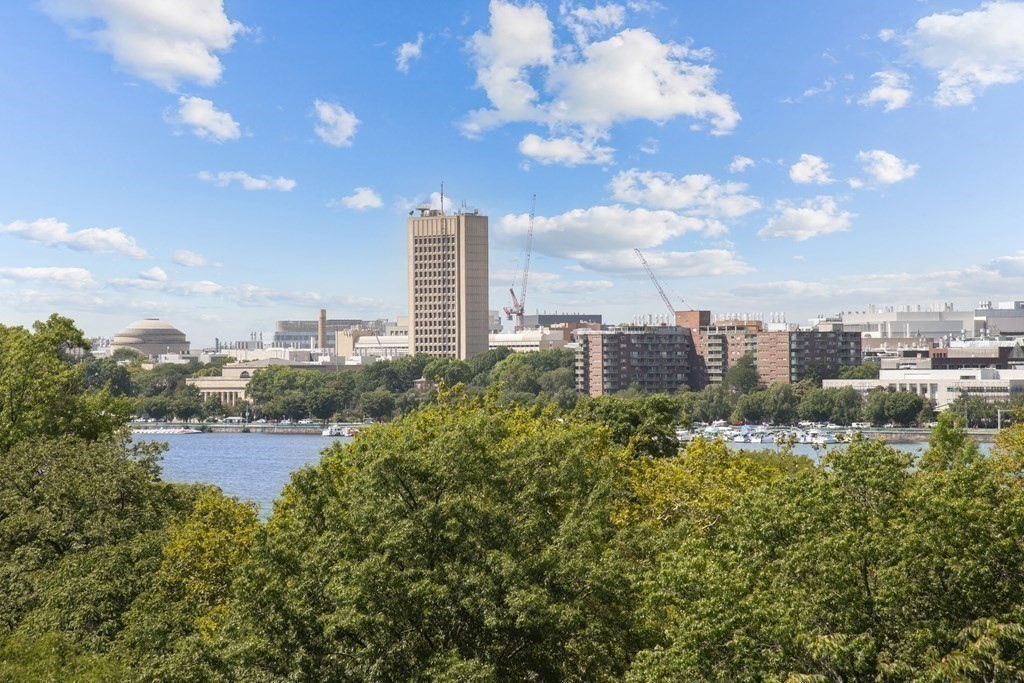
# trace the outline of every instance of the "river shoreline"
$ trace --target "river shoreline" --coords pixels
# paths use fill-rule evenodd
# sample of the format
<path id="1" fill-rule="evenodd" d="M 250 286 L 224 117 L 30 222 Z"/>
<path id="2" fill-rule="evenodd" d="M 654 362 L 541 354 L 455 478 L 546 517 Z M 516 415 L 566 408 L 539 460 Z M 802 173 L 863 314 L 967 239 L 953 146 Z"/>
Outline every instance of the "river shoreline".
<path id="1" fill-rule="evenodd" d="M 164 422 L 151 423 L 147 422 L 131 422 L 130 426 L 132 430 L 144 435 L 146 430 L 182 428 L 187 429 L 199 429 L 204 432 L 217 433 L 250 433 L 321 436 L 326 425 L 319 424 L 309 425 L 266 423 L 254 423 L 244 424 Z M 894 443 L 907 443 L 928 442 L 931 430 L 927 428 L 891 428 L 889 429 L 873 429 L 859 430 L 869 438 Z M 999 431 L 995 429 L 970 429 L 967 433 L 979 443 L 992 443 Z M 343 426 L 349 426 L 357 428 L 364 428 L 372 425 L 360 423 L 337 423 Z"/>

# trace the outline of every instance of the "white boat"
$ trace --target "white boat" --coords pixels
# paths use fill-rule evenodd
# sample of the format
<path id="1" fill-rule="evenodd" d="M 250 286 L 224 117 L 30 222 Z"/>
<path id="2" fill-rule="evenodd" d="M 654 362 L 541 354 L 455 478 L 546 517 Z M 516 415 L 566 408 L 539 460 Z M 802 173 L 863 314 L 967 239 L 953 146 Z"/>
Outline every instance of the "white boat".
<path id="1" fill-rule="evenodd" d="M 322 431 L 322 435 L 328 437 L 355 437 L 359 432 L 357 428 L 350 426 L 335 425 L 329 425 Z"/>
<path id="2" fill-rule="evenodd" d="M 192 434 L 201 433 L 201 430 L 183 427 L 160 427 L 158 428 L 135 428 L 130 431 L 134 435 L 165 435 Z"/>

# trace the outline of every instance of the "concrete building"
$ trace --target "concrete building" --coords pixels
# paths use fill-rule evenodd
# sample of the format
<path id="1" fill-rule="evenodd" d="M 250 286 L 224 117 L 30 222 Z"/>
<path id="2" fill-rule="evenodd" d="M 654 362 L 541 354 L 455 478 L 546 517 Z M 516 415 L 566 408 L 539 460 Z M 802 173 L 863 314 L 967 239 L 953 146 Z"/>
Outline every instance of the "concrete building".
<path id="1" fill-rule="evenodd" d="M 488 331 L 491 323 L 488 304 L 488 218 L 475 212 L 463 212 L 447 215 L 442 210 L 420 207 L 420 215 L 408 218 L 409 353 L 465 359 L 488 349 Z"/>
<path id="2" fill-rule="evenodd" d="M 528 327 L 522 331 L 510 333 L 493 333 L 489 335 L 489 348 L 507 347 L 516 352 L 531 352 L 563 348 L 570 342 L 571 333 L 569 327 L 553 328 L 538 328 L 532 329 Z"/>
<path id="3" fill-rule="evenodd" d="M 549 328 L 555 325 L 564 324 L 576 324 L 591 323 L 602 324 L 602 314 L 562 313 L 539 313 L 531 315 L 529 314 L 523 316 L 523 321 L 525 329 Z"/>
<path id="4" fill-rule="evenodd" d="M 275 322 L 275 329 L 270 346 L 275 348 L 320 349 L 334 350 L 336 332 L 353 329 L 371 329 L 380 333 L 384 332 L 384 321 L 366 321 L 358 319 L 328 319 L 326 310 L 321 309 L 319 318 L 315 320 L 283 320 Z"/>
<path id="5" fill-rule="evenodd" d="M 163 354 L 188 354 L 191 346 L 184 333 L 171 325 L 156 318 L 149 318 L 132 323 L 117 333 L 109 345 L 110 354 L 120 349 L 128 349 L 133 350 L 151 359 Z"/>
<path id="6" fill-rule="evenodd" d="M 576 382 L 578 391 L 593 396 L 607 395 L 635 386 L 645 392 L 673 392 L 686 385 L 690 371 L 689 362 L 692 351 L 692 343 L 689 330 L 676 326 L 625 326 L 607 330 L 592 330 L 580 329 L 576 331 Z"/>
<path id="7" fill-rule="evenodd" d="M 880 387 L 895 391 L 908 391 L 916 393 L 932 401 L 937 410 L 943 411 L 960 396 L 977 397 L 989 402 L 1024 399 L 1024 369 L 1012 369 L 1006 370 L 991 368 L 946 369 L 912 368 L 887 369 L 883 368 L 878 379 L 860 380 L 825 380 L 822 385 L 826 388 L 836 388 L 851 387 L 866 396 L 871 390 Z"/>

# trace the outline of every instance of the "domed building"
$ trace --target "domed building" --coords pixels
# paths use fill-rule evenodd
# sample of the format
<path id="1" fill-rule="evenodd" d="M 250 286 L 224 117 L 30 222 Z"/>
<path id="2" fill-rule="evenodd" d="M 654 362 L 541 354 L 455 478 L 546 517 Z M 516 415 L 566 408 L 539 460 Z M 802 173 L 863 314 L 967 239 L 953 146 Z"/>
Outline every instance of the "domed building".
<path id="1" fill-rule="evenodd" d="M 131 349 L 147 357 L 152 357 L 168 353 L 188 354 L 190 347 L 190 343 L 186 338 L 185 334 L 171 325 L 153 317 L 132 323 L 116 334 L 109 347 L 111 353 L 123 348 Z"/>

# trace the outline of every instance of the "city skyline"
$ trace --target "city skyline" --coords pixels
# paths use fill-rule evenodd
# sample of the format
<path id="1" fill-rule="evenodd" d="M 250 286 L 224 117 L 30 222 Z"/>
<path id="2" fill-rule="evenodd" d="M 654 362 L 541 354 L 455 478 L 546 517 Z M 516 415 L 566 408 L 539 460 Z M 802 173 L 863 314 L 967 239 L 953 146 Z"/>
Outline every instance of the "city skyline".
<path id="1" fill-rule="evenodd" d="M 0 168 L 0 323 L 26 325 L 55 311 L 74 318 L 89 336 L 110 336 L 133 320 L 156 316 L 185 331 L 197 346 L 246 337 L 278 320 L 311 318 L 324 307 L 336 318 L 393 319 L 407 314 L 406 217 L 420 203 L 434 204 L 444 181 L 447 211 L 466 205 L 490 217 L 490 310 L 500 310 L 521 267 L 532 194 L 538 195 L 527 311 L 600 312 L 610 324 L 667 311 L 633 251 L 640 248 L 677 308 L 786 314 L 790 321 L 875 306 L 954 302 L 959 308 L 1024 297 L 1024 257 L 1017 227 L 1024 205 L 1018 186 L 1024 147 L 1019 115 L 1024 103 L 1024 2 L 976 2 L 702 3 L 687 7 L 637 0 L 618 3 L 524 2 L 385 3 L 302 8 L 204 0 L 126 5 L 103 1 L 42 0 L 0 6 L 0 25 L 9 29 L 0 46 L 0 146 L 7 161 Z"/>

